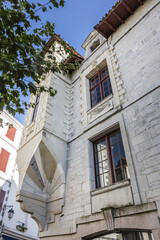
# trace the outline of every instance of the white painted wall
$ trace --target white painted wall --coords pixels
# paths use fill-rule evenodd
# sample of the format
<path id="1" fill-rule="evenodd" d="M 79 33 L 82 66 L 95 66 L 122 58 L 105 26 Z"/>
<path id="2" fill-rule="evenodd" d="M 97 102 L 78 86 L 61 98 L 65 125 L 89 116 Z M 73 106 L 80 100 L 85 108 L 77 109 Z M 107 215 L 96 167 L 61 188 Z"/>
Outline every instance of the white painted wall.
<path id="1" fill-rule="evenodd" d="M 29 214 L 25 213 L 20 209 L 20 205 L 16 200 L 16 193 L 18 188 L 19 178 L 19 174 L 18 169 L 16 164 L 16 160 L 17 152 L 20 141 L 23 128 L 23 126 L 14 118 L 5 111 L 0 115 L 0 116 L 3 120 L 3 127 L 0 128 L 0 152 L 2 148 L 3 148 L 9 152 L 10 152 L 10 156 L 9 157 L 7 166 L 6 171 L 5 173 L 1 171 L 0 172 L 0 188 L 6 191 L 5 198 L 3 204 L 2 210 L 1 211 L 0 220 L 2 220 L 2 224 L 4 225 L 5 233 L 10 233 L 13 237 L 19 235 L 23 238 L 24 235 L 25 237 L 26 238 L 37 239 L 38 233 L 38 228 L 36 222 L 32 219 L 31 218 Z M 6 135 L 8 129 L 8 125 L 7 123 L 13 124 L 13 126 L 17 129 L 16 132 L 15 136 L 14 141 L 10 140 Z M 14 215 L 12 219 L 10 221 L 8 218 L 8 210 L 11 208 L 7 208 L 4 213 L 4 216 L 2 216 L 4 205 L 13 205 Z M 16 229 L 16 224 L 17 226 L 18 221 L 24 223 L 28 230 L 24 233 L 22 233 Z M 24 159 L 21 160 L 24 161 Z"/>

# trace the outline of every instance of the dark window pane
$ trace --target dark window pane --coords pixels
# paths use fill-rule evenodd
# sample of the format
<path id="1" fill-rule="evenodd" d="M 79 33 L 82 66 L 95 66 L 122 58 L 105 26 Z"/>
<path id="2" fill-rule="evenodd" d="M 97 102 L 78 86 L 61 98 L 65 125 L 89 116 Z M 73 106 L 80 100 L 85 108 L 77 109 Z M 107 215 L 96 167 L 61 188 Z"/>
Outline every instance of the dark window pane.
<path id="1" fill-rule="evenodd" d="M 99 175 L 99 166 L 100 165 L 96 164 L 96 175 Z"/>
<path id="2" fill-rule="evenodd" d="M 120 168 L 116 168 L 115 171 L 116 175 L 116 179 L 117 183 L 118 181 L 122 181 L 123 180 L 122 169 Z"/>
<path id="3" fill-rule="evenodd" d="M 108 76 L 109 75 L 108 70 L 108 68 L 106 66 L 105 68 L 101 70 L 101 78 L 102 80 Z"/>
<path id="4" fill-rule="evenodd" d="M 121 164 L 123 165 L 127 165 L 126 159 L 122 157 L 121 158 Z"/>
<path id="5" fill-rule="evenodd" d="M 124 152 L 120 154 L 121 158 L 125 159 L 126 157 L 125 158 L 125 153 Z"/>
<path id="6" fill-rule="evenodd" d="M 100 44 L 99 38 L 97 41 L 95 41 L 91 47 L 91 52 L 93 52 Z"/>
<path id="7" fill-rule="evenodd" d="M 96 178 L 97 184 L 97 188 L 100 188 L 101 187 L 100 182 L 99 174 Z"/>
<path id="8" fill-rule="evenodd" d="M 98 86 L 92 90 L 91 93 L 91 97 L 92 107 L 97 104 L 97 103 L 101 101 L 100 88 L 100 86 Z"/>
<path id="9" fill-rule="evenodd" d="M 120 158 L 118 154 L 117 156 L 116 156 L 113 158 L 114 162 L 114 166 L 116 167 L 120 166 Z"/>
<path id="10" fill-rule="evenodd" d="M 113 134 L 115 135 L 111 135 L 110 139 L 111 141 L 111 145 L 115 143 L 116 141 L 117 143 L 117 134 Z"/>
<path id="11" fill-rule="evenodd" d="M 117 138 L 120 140 L 122 140 L 120 131 L 118 134 L 117 132 Z"/>
<path id="12" fill-rule="evenodd" d="M 115 144 L 111 146 L 112 154 L 113 156 L 119 154 L 119 151 L 118 144 Z"/>
<path id="13" fill-rule="evenodd" d="M 102 187 L 106 186 L 112 183 L 113 182 L 118 182 L 128 178 L 129 176 L 126 158 L 125 156 L 124 149 L 120 132 L 118 131 L 114 133 L 106 136 L 106 137 L 99 139 L 99 141 L 94 144 L 95 152 L 95 158 L 96 176 L 97 186 Z M 107 140 L 108 137 L 108 142 Z"/>
<path id="14" fill-rule="evenodd" d="M 110 136 L 111 149 L 111 153 L 114 165 L 116 177 L 116 181 L 120 181 L 127 178 L 127 172 L 126 168 L 127 164 L 125 155 L 124 150 L 123 144 L 120 132 L 118 132 Z"/>
<path id="15" fill-rule="evenodd" d="M 123 144 L 121 140 L 119 143 L 119 149 L 122 154 L 124 151 Z"/>
<path id="16" fill-rule="evenodd" d="M 104 97 L 106 97 L 112 93 L 112 87 L 111 89 L 110 79 L 109 78 L 107 79 L 104 81 L 103 81 L 102 85 Z"/>
<path id="17" fill-rule="evenodd" d="M 106 97 L 110 94 L 109 91 L 105 91 L 104 96 L 105 97 Z"/>
<path id="18" fill-rule="evenodd" d="M 101 97 L 98 97 L 97 100 L 96 104 L 97 103 L 101 101 Z"/>
<path id="19" fill-rule="evenodd" d="M 90 80 L 91 84 L 91 88 L 92 88 L 99 83 L 99 79 L 98 74 Z"/>

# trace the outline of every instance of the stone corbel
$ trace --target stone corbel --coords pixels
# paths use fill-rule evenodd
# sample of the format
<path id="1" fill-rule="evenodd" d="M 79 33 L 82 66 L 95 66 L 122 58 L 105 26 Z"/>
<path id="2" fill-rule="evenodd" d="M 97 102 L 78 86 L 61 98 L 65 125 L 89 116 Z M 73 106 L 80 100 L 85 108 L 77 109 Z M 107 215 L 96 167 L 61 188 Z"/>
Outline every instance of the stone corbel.
<path id="1" fill-rule="evenodd" d="M 106 221 L 107 231 L 109 231 L 114 230 L 115 226 L 114 222 L 115 210 L 114 208 L 104 208 L 106 209 L 102 209 L 103 214 Z"/>

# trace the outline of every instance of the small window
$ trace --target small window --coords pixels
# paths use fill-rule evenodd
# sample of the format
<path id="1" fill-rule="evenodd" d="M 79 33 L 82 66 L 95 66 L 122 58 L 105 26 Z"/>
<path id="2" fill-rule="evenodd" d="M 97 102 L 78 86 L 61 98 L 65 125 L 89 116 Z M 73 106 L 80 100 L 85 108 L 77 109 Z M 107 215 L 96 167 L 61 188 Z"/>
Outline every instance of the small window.
<path id="1" fill-rule="evenodd" d="M 5 172 L 6 172 L 6 169 L 8 161 L 10 154 L 9 152 L 2 148 L 1 150 L 0 157 L 0 171 Z"/>
<path id="2" fill-rule="evenodd" d="M 100 44 L 99 38 L 97 41 L 93 42 L 93 43 L 90 49 L 91 49 L 91 52 L 93 52 Z"/>
<path id="3" fill-rule="evenodd" d="M 112 89 L 109 74 L 107 66 L 106 66 L 98 72 L 94 77 L 90 79 L 90 89 L 91 107 L 93 107 L 94 106 L 102 100 L 111 94 L 112 94 Z"/>
<path id="4" fill-rule="evenodd" d="M 120 130 L 118 130 L 105 136 L 100 139 L 94 143 L 94 152 L 95 168 L 96 186 L 97 188 L 101 188 L 110 185 L 114 183 L 119 182 L 128 178 L 128 174 L 127 163 L 125 154 L 122 140 Z"/>
<path id="5" fill-rule="evenodd" d="M 35 121 L 37 115 L 38 109 L 40 99 L 40 95 L 39 93 L 36 97 L 34 111 L 33 109 L 32 121 Z"/>
<path id="6" fill-rule="evenodd" d="M 9 126 L 8 129 L 6 136 L 7 137 L 11 140 L 14 141 L 15 136 L 16 132 L 17 129 L 15 127 L 11 126 Z"/>

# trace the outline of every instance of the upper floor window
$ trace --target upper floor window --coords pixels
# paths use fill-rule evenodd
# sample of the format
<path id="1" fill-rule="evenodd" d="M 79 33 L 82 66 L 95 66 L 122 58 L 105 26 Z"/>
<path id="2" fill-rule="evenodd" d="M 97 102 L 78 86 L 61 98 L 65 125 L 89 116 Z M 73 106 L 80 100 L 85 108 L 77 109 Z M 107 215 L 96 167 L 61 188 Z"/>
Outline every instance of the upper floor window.
<path id="1" fill-rule="evenodd" d="M 100 44 L 99 38 L 98 40 L 93 42 L 92 46 L 90 48 L 92 53 Z"/>
<path id="2" fill-rule="evenodd" d="M 40 95 L 39 93 L 36 97 L 34 111 L 33 109 L 32 121 L 35 121 L 37 115 L 38 109 L 40 99 Z"/>
<path id="3" fill-rule="evenodd" d="M 8 151 L 2 148 L 1 150 L 0 157 L 0 171 L 5 172 L 6 172 L 6 169 L 10 154 Z"/>
<path id="4" fill-rule="evenodd" d="M 90 89 L 91 107 L 93 107 L 94 106 L 109 95 L 112 94 L 112 89 L 109 74 L 107 66 L 104 67 L 104 68 L 99 71 L 98 72 L 95 76 L 90 79 Z"/>
<path id="5" fill-rule="evenodd" d="M 120 130 L 111 133 L 103 137 L 94 143 L 94 151 L 95 169 L 96 183 L 96 187 L 99 188 L 107 186 L 113 183 L 115 183 L 123 180 L 128 178 L 128 174 L 127 165 L 124 149 L 122 140 Z"/>
<path id="6" fill-rule="evenodd" d="M 14 141 L 15 136 L 16 132 L 17 129 L 15 127 L 11 126 L 9 126 L 7 132 L 6 136 L 11 140 Z"/>

